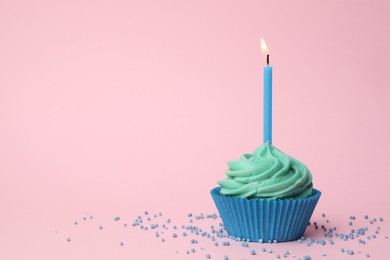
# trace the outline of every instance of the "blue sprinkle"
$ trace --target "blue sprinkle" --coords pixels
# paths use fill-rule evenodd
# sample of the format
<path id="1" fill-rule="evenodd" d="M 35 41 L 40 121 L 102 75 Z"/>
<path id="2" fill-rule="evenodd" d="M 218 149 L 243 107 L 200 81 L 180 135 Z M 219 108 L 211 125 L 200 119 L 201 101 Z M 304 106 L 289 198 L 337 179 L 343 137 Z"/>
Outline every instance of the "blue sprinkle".
<path id="1" fill-rule="evenodd" d="M 280 259 L 280 255 L 278 253 L 276 256 L 277 259 Z"/>
<path id="2" fill-rule="evenodd" d="M 272 253 L 272 249 L 269 249 L 268 252 L 271 253 Z"/>
<path id="3" fill-rule="evenodd" d="M 163 238 L 160 239 L 162 240 L 160 241 L 165 242 L 165 239 Z"/>
<path id="4" fill-rule="evenodd" d="M 352 225 L 352 222 L 347 223 L 350 225 Z"/>
<path id="5" fill-rule="evenodd" d="M 71 239 L 69 237 L 66 239 L 68 243 L 69 241 L 70 243 Z"/>
<path id="6" fill-rule="evenodd" d="M 171 221 L 171 219 L 169 217 L 167 220 L 167 223 L 170 223 Z"/>
<path id="7" fill-rule="evenodd" d="M 112 219 L 115 221 L 119 221 L 121 219 L 119 218 L 121 217 L 117 216 Z"/>
<path id="8" fill-rule="evenodd" d="M 263 243 L 263 239 L 259 239 L 258 243 L 259 241 L 259 243 Z"/>
<path id="9" fill-rule="evenodd" d="M 368 219 L 368 215 L 366 215 L 365 214 L 364 219 Z"/>
<path id="10" fill-rule="evenodd" d="M 174 224 L 173 229 L 177 229 L 177 226 L 175 225 Z"/>
<path id="11" fill-rule="evenodd" d="M 344 248 L 341 248 L 341 252 L 344 252 L 345 251 Z"/>
<path id="12" fill-rule="evenodd" d="M 176 238 L 177 236 L 176 232 L 175 234 L 174 232 L 172 235 L 173 238 Z"/>
<path id="13" fill-rule="evenodd" d="M 147 221 L 150 221 L 151 220 L 149 216 L 147 219 Z"/>
<path id="14" fill-rule="evenodd" d="M 159 234 L 156 230 L 155 236 L 158 237 L 159 237 Z"/>
<path id="15" fill-rule="evenodd" d="M 373 221 L 376 222 L 378 220 L 375 218 L 373 218 Z"/>
<path id="16" fill-rule="evenodd" d="M 300 239 L 298 239 L 298 243 L 302 243 L 302 240 Z"/>
<path id="17" fill-rule="evenodd" d="M 369 224 L 373 224 L 373 220 L 368 221 L 371 223 Z"/>
<path id="18" fill-rule="evenodd" d="M 210 254 L 206 254 L 205 256 L 208 260 L 209 258 L 210 260 L 211 256 Z"/>
<path id="19" fill-rule="evenodd" d="M 104 226 L 100 225 L 98 227 L 100 230 L 104 228 L 102 227 Z"/>
<path id="20" fill-rule="evenodd" d="M 145 211 L 144 214 L 147 215 L 148 215 L 148 211 Z"/>
<path id="21" fill-rule="evenodd" d="M 309 256 L 305 256 L 304 255 L 303 260 L 311 260 L 311 257 Z"/>
<path id="22" fill-rule="evenodd" d="M 277 243 L 277 240 L 274 240 L 273 243 Z"/>
<path id="23" fill-rule="evenodd" d="M 256 254 L 255 250 L 252 249 L 250 252 L 251 255 L 255 255 Z"/>
<path id="24" fill-rule="evenodd" d="M 217 246 L 218 246 L 218 242 L 215 242 L 214 245 Z"/>
<path id="25" fill-rule="evenodd" d="M 244 247 L 249 247 L 249 244 L 245 242 L 243 242 L 240 244 Z"/>
<path id="26" fill-rule="evenodd" d="M 262 248 L 261 249 L 262 252 L 266 252 L 266 250 L 264 247 Z"/>
<path id="27" fill-rule="evenodd" d="M 370 256 L 367 252 L 365 255 L 366 257 L 370 257 Z"/>
<path id="28" fill-rule="evenodd" d="M 323 251 L 322 256 L 326 256 L 326 253 L 324 252 Z"/>
<path id="29" fill-rule="evenodd" d="M 373 233 L 371 237 L 373 238 L 376 238 L 376 235 L 374 234 Z"/>
<path id="30" fill-rule="evenodd" d="M 228 256 L 225 255 L 223 259 L 226 260 L 228 260 Z"/>
<path id="31" fill-rule="evenodd" d="M 380 217 L 379 220 L 380 221 L 382 222 L 383 221 L 383 217 Z"/>
<path id="32" fill-rule="evenodd" d="M 192 213 L 188 213 L 187 215 L 188 217 L 192 217 Z"/>
<path id="33" fill-rule="evenodd" d="M 195 251 L 195 249 L 193 248 L 191 248 L 191 252 L 194 253 Z"/>

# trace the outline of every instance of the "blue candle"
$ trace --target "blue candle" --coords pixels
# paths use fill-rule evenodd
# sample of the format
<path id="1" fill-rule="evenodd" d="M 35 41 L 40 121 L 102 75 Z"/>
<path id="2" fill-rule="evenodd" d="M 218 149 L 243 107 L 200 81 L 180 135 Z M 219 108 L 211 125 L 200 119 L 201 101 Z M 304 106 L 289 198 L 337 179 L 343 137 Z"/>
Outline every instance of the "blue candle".
<path id="1" fill-rule="evenodd" d="M 267 65 L 264 69 L 264 108 L 263 113 L 264 113 L 263 117 L 264 123 L 263 121 L 264 133 L 264 142 L 268 142 L 272 145 L 272 67 L 267 64 Z"/>
<path id="2" fill-rule="evenodd" d="M 265 39 L 261 39 L 261 48 L 263 53 L 267 55 L 267 65 L 264 69 L 264 97 L 263 106 L 264 104 L 263 113 L 263 129 L 264 127 L 263 136 L 263 141 L 271 144 L 272 142 L 272 68 L 269 64 L 269 55 L 267 46 L 264 40 Z"/>

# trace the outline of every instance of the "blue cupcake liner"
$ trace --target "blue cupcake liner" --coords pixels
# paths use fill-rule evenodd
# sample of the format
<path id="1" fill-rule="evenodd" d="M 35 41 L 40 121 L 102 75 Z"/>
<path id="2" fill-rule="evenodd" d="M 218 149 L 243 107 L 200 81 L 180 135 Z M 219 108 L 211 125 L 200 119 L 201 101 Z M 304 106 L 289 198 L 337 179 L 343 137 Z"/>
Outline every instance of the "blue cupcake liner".
<path id="1" fill-rule="evenodd" d="M 215 203 L 224 224 L 224 226 L 230 236 L 238 237 L 248 239 L 254 242 L 258 242 L 261 238 L 264 242 L 273 241 L 282 242 L 296 240 L 300 238 L 304 233 L 317 203 L 321 195 L 319 190 L 313 189 L 311 197 L 292 199 L 278 199 L 274 200 L 260 199 L 243 199 L 229 196 L 225 196 L 220 193 L 221 187 L 217 187 L 211 190 L 211 195 Z"/>

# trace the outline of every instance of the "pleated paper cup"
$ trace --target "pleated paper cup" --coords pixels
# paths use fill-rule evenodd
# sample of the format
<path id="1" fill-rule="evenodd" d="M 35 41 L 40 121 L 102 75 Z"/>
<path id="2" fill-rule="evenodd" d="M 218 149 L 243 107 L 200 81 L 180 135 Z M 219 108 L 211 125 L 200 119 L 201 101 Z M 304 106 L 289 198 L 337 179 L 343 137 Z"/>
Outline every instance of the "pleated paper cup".
<path id="1" fill-rule="evenodd" d="M 321 195 L 319 190 L 313 189 L 312 195 L 306 198 L 290 199 L 243 199 L 229 196 L 225 196 L 220 193 L 221 187 L 217 187 L 211 190 L 211 194 L 221 217 L 225 228 L 230 236 L 238 237 L 248 239 L 253 242 L 258 242 L 261 238 L 264 242 L 273 241 L 282 242 L 296 240 L 300 238 L 304 233 L 317 203 Z"/>

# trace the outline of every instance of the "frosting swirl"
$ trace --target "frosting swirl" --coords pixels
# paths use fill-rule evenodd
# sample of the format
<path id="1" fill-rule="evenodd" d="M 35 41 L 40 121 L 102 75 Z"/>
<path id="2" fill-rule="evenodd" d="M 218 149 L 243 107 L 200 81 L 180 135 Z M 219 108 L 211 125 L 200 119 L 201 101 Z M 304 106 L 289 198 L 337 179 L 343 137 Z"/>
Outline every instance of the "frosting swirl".
<path id="1" fill-rule="evenodd" d="M 297 160 L 287 155 L 268 143 L 265 143 L 255 150 L 253 154 L 245 154 L 237 161 L 228 161 L 229 169 L 225 172 L 228 178 L 218 182 L 222 187 L 220 194 L 242 198 L 282 199 L 289 198 L 300 198 L 310 196 L 312 192 L 312 176 L 308 168 L 303 164 Z"/>

